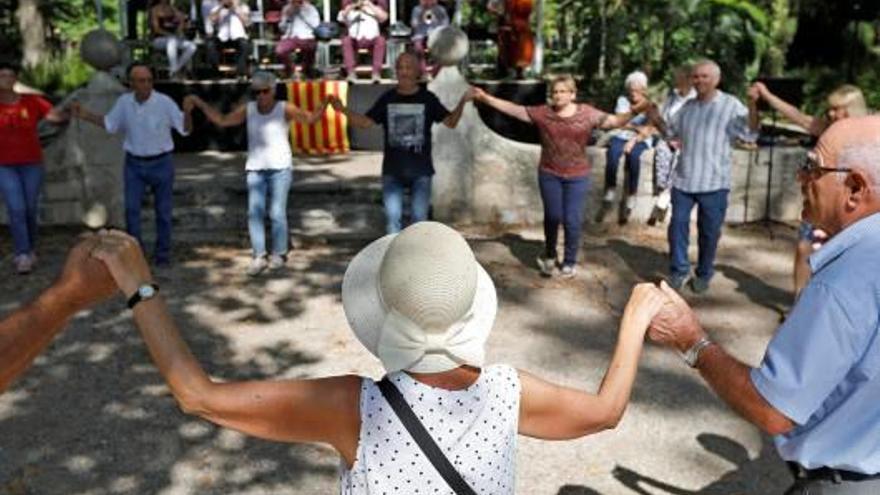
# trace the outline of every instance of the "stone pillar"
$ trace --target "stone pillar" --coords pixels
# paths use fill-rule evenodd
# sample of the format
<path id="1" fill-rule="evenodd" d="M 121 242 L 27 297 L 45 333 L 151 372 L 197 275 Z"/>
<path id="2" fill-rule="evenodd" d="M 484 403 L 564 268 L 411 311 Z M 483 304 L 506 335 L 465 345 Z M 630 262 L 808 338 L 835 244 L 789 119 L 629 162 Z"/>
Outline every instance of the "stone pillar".
<path id="1" fill-rule="evenodd" d="M 108 134 L 101 128 L 80 120 L 72 119 L 65 129 L 44 149 L 44 160 L 47 170 L 47 175 L 42 205 L 42 217 L 45 224 L 82 224 L 86 213 L 106 208 L 108 223 L 118 226 L 124 226 L 124 209 L 122 183 L 123 153 L 121 136 Z M 126 91 L 125 87 L 105 72 L 97 71 L 86 87 L 76 91 L 67 100 L 78 100 L 85 108 L 101 115 L 109 112 L 119 95 Z"/>

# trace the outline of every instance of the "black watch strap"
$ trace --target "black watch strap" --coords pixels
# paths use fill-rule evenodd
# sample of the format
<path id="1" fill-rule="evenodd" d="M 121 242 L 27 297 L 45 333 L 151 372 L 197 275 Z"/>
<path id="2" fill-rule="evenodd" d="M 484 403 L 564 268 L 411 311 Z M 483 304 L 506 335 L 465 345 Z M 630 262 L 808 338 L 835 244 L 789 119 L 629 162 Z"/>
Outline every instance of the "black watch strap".
<path id="1" fill-rule="evenodd" d="M 127 307 L 132 310 L 137 304 L 144 300 L 148 300 L 155 296 L 159 290 L 159 286 L 154 283 L 140 285 L 133 295 L 128 298 L 127 303 Z M 147 288 L 151 288 L 153 292 L 146 294 L 144 293 Z"/>

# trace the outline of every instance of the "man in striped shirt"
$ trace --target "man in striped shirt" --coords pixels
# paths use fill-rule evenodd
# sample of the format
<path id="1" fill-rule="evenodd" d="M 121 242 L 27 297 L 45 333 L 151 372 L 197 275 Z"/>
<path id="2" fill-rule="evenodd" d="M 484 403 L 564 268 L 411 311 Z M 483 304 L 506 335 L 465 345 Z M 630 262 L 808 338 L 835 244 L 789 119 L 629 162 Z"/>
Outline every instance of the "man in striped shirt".
<path id="1" fill-rule="evenodd" d="M 688 278 L 690 267 L 688 257 L 689 221 L 694 204 L 698 206 L 698 233 L 699 253 L 696 274 L 690 281 L 690 288 L 697 293 L 706 292 L 714 272 L 713 263 L 725 216 L 731 181 L 732 144 L 735 140 L 754 141 L 758 125 L 756 101 L 750 98 L 748 108 L 735 97 L 717 89 L 721 76 L 719 65 L 710 60 L 703 60 L 693 67 L 692 78 L 697 97 L 687 102 L 669 124 L 671 133 L 681 140 L 681 156 L 672 180 L 672 217 L 668 232 L 670 248 L 670 271 L 669 284 L 678 290 Z"/>

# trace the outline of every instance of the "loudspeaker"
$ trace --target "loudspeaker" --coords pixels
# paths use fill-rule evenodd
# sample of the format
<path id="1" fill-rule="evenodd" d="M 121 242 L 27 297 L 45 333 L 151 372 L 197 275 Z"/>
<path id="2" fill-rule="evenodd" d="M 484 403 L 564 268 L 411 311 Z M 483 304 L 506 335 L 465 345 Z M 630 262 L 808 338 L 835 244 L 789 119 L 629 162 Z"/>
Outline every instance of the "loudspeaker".
<path id="1" fill-rule="evenodd" d="M 800 107 L 803 101 L 803 91 L 804 79 L 797 78 L 767 77 L 757 78 L 757 82 L 762 82 L 768 89 L 771 92 L 786 102 L 796 107 Z M 773 110 L 763 99 L 758 101 L 758 109 L 762 111 Z"/>

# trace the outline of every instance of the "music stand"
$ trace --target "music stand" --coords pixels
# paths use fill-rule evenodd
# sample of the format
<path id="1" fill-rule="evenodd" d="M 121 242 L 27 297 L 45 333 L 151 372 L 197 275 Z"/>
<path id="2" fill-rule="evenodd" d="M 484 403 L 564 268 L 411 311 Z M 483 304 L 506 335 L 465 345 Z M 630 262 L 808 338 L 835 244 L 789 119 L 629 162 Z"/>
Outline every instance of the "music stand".
<path id="1" fill-rule="evenodd" d="M 763 77 L 756 80 L 763 83 L 769 91 L 784 101 L 796 107 L 800 107 L 803 99 L 803 89 L 804 79 L 798 78 L 768 77 Z M 771 110 L 772 130 L 762 142 L 769 148 L 766 197 L 765 195 L 765 209 L 762 221 L 770 221 L 771 185 L 773 166 L 774 149 L 778 138 L 778 132 L 776 127 L 778 114 L 775 109 L 762 99 L 758 99 L 758 111 Z"/>

